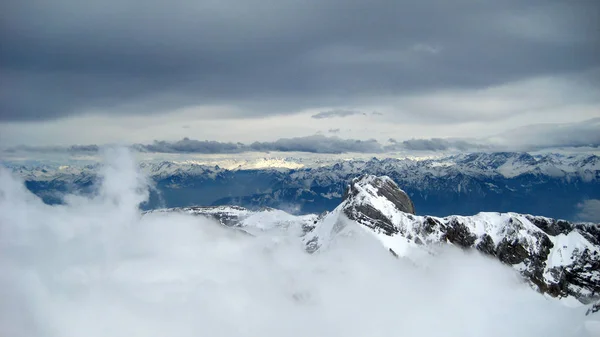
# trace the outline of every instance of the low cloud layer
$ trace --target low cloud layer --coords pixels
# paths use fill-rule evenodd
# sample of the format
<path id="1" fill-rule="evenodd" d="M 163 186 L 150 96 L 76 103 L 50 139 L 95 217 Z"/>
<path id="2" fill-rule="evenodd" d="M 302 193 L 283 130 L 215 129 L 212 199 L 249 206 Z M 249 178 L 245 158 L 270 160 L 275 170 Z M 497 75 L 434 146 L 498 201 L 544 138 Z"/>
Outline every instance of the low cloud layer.
<path id="1" fill-rule="evenodd" d="M 381 144 L 374 140 L 343 139 L 335 136 L 329 137 L 322 135 L 313 135 L 304 137 L 284 138 L 271 142 L 255 142 L 250 144 L 210 141 L 206 140 L 202 141 L 185 138 L 181 140 L 172 142 L 168 141 L 155 141 L 150 144 L 133 144 L 132 148 L 141 152 L 160 153 L 219 154 L 227 154 L 249 152 L 297 152 L 320 153 L 330 153 L 334 154 L 355 152 L 360 153 L 382 153 L 384 149 Z M 77 154 L 95 153 L 99 152 L 101 146 L 95 145 L 62 147 L 58 146 L 52 147 L 19 146 L 6 149 L 3 151 L 8 154 L 21 153 L 54 153 Z"/>
<path id="2" fill-rule="evenodd" d="M 581 221 L 585 221 L 597 223 L 600 223 L 600 200 L 594 199 L 589 199 L 591 200 L 586 200 L 581 203 L 577 205 L 579 212 L 577 216 Z"/>
<path id="3" fill-rule="evenodd" d="M 389 139 L 392 144 L 384 147 L 385 150 L 390 151 L 398 150 L 419 151 L 437 151 L 456 150 L 465 151 L 488 150 L 492 149 L 492 147 L 464 140 L 443 139 L 437 138 L 430 139 L 412 139 L 399 142 L 394 139 Z"/>
<path id="4" fill-rule="evenodd" d="M 92 153 L 97 153 L 101 148 L 97 145 L 83 145 L 61 146 L 31 146 L 21 145 L 19 146 L 13 147 L 5 149 L 4 152 L 8 153 L 25 152 L 29 152 L 36 153 L 34 152 L 45 153 L 67 153 L 71 154 Z"/>
<path id="5" fill-rule="evenodd" d="M 343 139 L 336 137 L 328 137 L 321 135 L 313 135 L 313 136 L 290 138 L 284 138 L 271 142 L 255 142 L 248 145 L 240 143 L 227 143 L 211 141 L 201 141 L 184 138 L 183 140 L 174 142 L 156 141 L 152 144 L 147 145 L 137 144 L 133 147 L 141 151 L 148 152 L 171 153 L 201 153 L 205 154 L 226 153 L 257 152 L 269 152 L 273 151 L 282 152 L 336 153 L 356 152 L 363 153 L 374 153 L 382 151 L 382 147 L 377 141 L 373 140 L 361 141 L 363 140 Z"/>
<path id="6" fill-rule="evenodd" d="M 523 127 L 491 137 L 486 140 L 492 144 L 502 148 L 523 150 L 527 151 L 547 148 L 564 147 L 596 147 L 600 146 L 600 118 L 596 118 L 579 123 L 547 124 L 537 124 Z"/>
<path id="7" fill-rule="evenodd" d="M 317 119 L 333 118 L 338 117 L 346 117 L 356 115 L 364 114 L 364 113 L 354 110 L 344 110 L 338 109 L 340 110 L 332 110 L 320 112 L 311 116 L 312 118 Z"/>
<path id="8" fill-rule="evenodd" d="M 147 184 L 125 151 L 110 152 L 97 195 L 91 198 L 72 196 L 61 206 L 45 205 L 8 172 L 0 168 L 0 299 L 0 335 L 15 337 L 40 336 L 107 336 L 190 337 L 199 335 L 289 337 L 316 335 L 336 337 L 383 336 L 455 337 L 472 336 L 501 337 L 583 337 L 584 308 L 574 309 L 542 296 L 525 284 L 515 271 L 495 260 L 449 247 L 438 254 L 415 257 L 413 261 L 395 258 L 370 235 L 351 224 L 318 254 L 307 254 L 298 238 L 302 227 L 262 219 L 256 236 L 244 234 L 236 229 L 223 227 L 215 222 L 185 214 L 139 214 L 138 205 L 148 197 Z"/>
<path id="9" fill-rule="evenodd" d="M 238 143 L 191 139 L 186 137 L 178 141 L 156 140 L 152 143 L 131 145 L 137 151 L 161 153 L 231 154 L 247 152 L 296 152 L 319 153 L 384 153 L 409 151 L 458 151 L 462 152 L 517 151 L 534 151 L 546 149 L 577 147 L 600 147 L 600 117 L 580 123 L 558 124 L 539 124 L 527 126 L 494 136 L 480 139 L 469 139 L 441 138 L 398 140 L 394 138 L 389 138 L 387 144 L 383 144 L 374 139 L 363 140 L 355 139 L 346 139 L 336 136 L 327 136 L 320 134 L 302 137 L 284 138 L 268 142 Z M 101 147 L 100 145 L 74 145 L 69 147 L 53 146 L 19 146 L 3 149 L 4 153 L 10 154 L 21 153 L 44 153 L 89 154 L 97 153 Z M 340 128 L 327 130 L 331 134 L 336 134 L 340 132 Z"/>
<path id="10" fill-rule="evenodd" d="M 134 145 L 134 148 L 144 152 L 171 153 L 202 153 L 206 154 L 227 153 L 238 153 L 247 151 L 246 146 L 240 143 L 229 143 L 213 141 L 206 141 L 193 140 L 186 137 L 179 141 L 174 142 L 160 141 L 155 141 L 151 144 L 146 145 L 140 144 Z"/>
<path id="11" fill-rule="evenodd" d="M 256 142 L 250 145 L 249 148 L 258 151 L 272 151 L 295 152 L 330 153 L 343 153 L 348 152 L 373 153 L 382 152 L 382 146 L 375 140 L 364 140 L 344 139 L 337 137 L 328 137 L 320 135 L 285 139 L 280 139 L 274 142 Z"/>

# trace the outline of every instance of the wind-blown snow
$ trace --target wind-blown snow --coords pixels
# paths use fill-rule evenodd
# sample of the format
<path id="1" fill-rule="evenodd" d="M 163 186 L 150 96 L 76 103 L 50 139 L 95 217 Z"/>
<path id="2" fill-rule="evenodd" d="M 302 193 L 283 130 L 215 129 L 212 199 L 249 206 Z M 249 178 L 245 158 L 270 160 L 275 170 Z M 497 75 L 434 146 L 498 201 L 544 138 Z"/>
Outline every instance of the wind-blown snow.
<path id="1" fill-rule="evenodd" d="M 145 181 L 126 152 L 118 150 L 109 153 L 98 194 L 94 198 L 69 197 L 66 205 L 46 206 L 6 170 L 0 172 L 0 336 L 87 336 L 175 336 L 386 336 L 585 336 L 583 308 L 567 308 L 532 291 L 513 270 L 489 259 L 448 247 L 435 257 L 423 255 L 415 263 L 393 257 L 368 233 L 351 222 L 338 229 L 327 247 L 313 254 L 307 254 L 299 236 L 302 230 L 280 212 L 263 212 L 261 217 L 246 221 L 245 226 L 257 227 L 251 235 L 190 214 L 158 212 L 142 216 L 137 207 L 148 195 Z M 282 222 L 288 226 L 270 226 Z"/>

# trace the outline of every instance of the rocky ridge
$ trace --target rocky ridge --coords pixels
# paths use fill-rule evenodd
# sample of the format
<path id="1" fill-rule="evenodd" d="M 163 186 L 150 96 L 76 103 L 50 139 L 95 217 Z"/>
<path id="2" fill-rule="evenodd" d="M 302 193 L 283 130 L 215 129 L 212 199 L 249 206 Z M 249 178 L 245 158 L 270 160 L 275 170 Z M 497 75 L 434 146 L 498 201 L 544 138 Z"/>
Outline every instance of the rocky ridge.
<path id="1" fill-rule="evenodd" d="M 342 225 L 345 217 L 358 223 L 378 238 L 394 255 L 404 256 L 410 253 L 410 249 L 426 249 L 432 245 L 449 244 L 466 249 L 475 249 L 513 267 L 541 292 L 556 297 L 574 297 L 586 304 L 600 297 L 600 226 L 586 223 L 574 223 L 537 216 L 508 213 L 482 213 L 472 216 L 449 216 L 445 218 L 414 215 L 414 207 L 408 196 L 390 178 L 367 175 L 353 180 L 343 201 L 334 211 L 324 216 L 311 232 L 307 234 L 306 241 L 309 251 L 317 250 Z"/>
<path id="2" fill-rule="evenodd" d="M 302 239 L 308 252 L 314 252 L 329 244 L 333 238 L 350 221 L 357 223 L 363 229 L 374 236 L 395 256 L 410 258 L 411 251 L 420 250 L 432 251 L 435 246 L 449 244 L 462 248 L 476 250 L 514 268 L 538 291 L 557 298 L 572 297 L 585 304 L 592 303 L 600 298 L 600 225 L 587 223 L 575 223 L 543 217 L 513 213 L 481 213 L 471 216 L 457 216 L 439 217 L 415 215 L 415 208 L 409 196 L 390 178 L 365 175 L 351 181 L 340 205 L 332 212 L 315 215 L 295 216 L 271 208 L 256 212 L 233 206 L 175 208 L 149 212 L 177 211 L 211 218 L 228 227 L 235 227 L 251 232 L 250 229 L 283 226 L 296 226 L 302 229 Z"/>

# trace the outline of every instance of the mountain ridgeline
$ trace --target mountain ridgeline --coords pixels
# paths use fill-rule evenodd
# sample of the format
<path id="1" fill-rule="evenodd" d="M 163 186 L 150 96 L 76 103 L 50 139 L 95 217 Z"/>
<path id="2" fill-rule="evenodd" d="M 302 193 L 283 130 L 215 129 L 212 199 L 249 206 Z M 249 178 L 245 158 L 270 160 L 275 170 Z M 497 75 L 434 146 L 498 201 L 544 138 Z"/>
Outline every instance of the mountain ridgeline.
<path id="1" fill-rule="evenodd" d="M 440 244 L 450 244 L 466 249 L 474 249 L 516 269 L 539 291 L 555 297 L 573 297 L 587 304 L 600 297 L 600 226 L 588 223 L 573 223 L 544 217 L 509 213 L 482 213 L 472 216 L 449 216 L 442 218 L 430 216 L 416 216 L 410 198 L 390 178 L 365 175 L 352 181 L 345 199 L 335 210 L 323 218 L 320 228 L 308 234 L 307 242 L 320 247 L 320 235 L 340 224 L 339 213 L 373 232 L 394 255 L 404 255 L 408 249 L 423 249 Z"/>
<path id="2" fill-rule="evenodd" d="M 276 165 L 256 167 L 243 166 L 224 168 L 214 165 L 170 162 L 142 163 L 140 169 L 152 179 L 156 187 L 152 192 L 150 202 L 142 206 L 146 209 L 200 205 L 238 205 L 250 209 L 273 207 L 297 214 L 319 213 L 333 210 L 342 200 L 346 186 L 354 177 L 366 174 L 389 177 L 407 193 L 420 213 L 441 216 L 448 214 L 472 215 L 482 211 L 528 213 L 577 221 L 581 203 L 589 199 L 600 199 L 600 157 L 593 155 L 569 155 L 551 154 L 534 156 L 526 153 L 476 153 L 424 160 L 402 159 L 380 159 L 339 161 L 331 164 L 308 163 L 300 168 L 291 169 Z M 97 166 L 59 168 L 12 166 L 13 170 L 25 178 L 28 188 L 49 203 L 60 203 L 62 194 L 69 192 L 93 193 L 97 179 L 96 172 Z M 285 158 L 279 162 L 303 162 L 294 158 Z"/>
<path id="3" fill-rule="evenodd" d="M 455 216 L 440 217 L 416 215 L 412 200 L 390 177 L 366 175 L 351 180 L 342 201 L 333 211 L 315 215 L 294 216 L 275 209 L 253 211 L 240 207 L 223 206 L 162 209 L 148 212 L 182 212 L 215 219 L 224 226 L 243 231 L 251 235 L 256 228 L 277 227 L 301 227 L 301 236 L 308 252 L 313 253 L 326 248 L 352 224 L 372 235 L 394 256 L 410 258 L 416 251 L 434 255 L 439 254 L 438 248 L 445 245 L 451 245 L 467 250 L 477 251 L 512 267 L 537 291 L 556 298 L 573 298 L 591 307 L 589 313 L 594 313 L 597 307 L 592 304 L 600 298 L 600 225 L 589 223 L 575 223 L 543 217 L 513 213 L 482 213 L 472 216 Z"/>

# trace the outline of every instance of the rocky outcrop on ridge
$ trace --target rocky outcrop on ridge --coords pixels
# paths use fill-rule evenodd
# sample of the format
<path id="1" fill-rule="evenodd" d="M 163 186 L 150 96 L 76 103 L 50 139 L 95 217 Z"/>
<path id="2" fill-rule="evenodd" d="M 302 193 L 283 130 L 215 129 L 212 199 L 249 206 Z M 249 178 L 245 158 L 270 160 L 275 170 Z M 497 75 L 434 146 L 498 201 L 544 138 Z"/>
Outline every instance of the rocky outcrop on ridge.
<path id="1" fill-rule="evenodd" d="M 535 287 L 541 292 L 556 297 L 572 296 L 586 304 L 600 297 L 600 227 L 594 224 L 574 223 L 542 217 L 512 213 L 482 213 L 472 216 L 450 216 L 446 217 L 416 216 L 412 201 L 389 177 L 378 177 L 366 175 L 352 180 L 342 203 L 333 211 L 320 219 L 314 230 L 306 235 L 306 241 L 309 252 L 318 249 L 331 234 L 339 229 L 342 215 L 356 222 L 379 238 L 394 255 L 401 256 L 412 247 L 426 246 L 447 243 L 466 249 L 475 249 L 515 268 Z"/>

